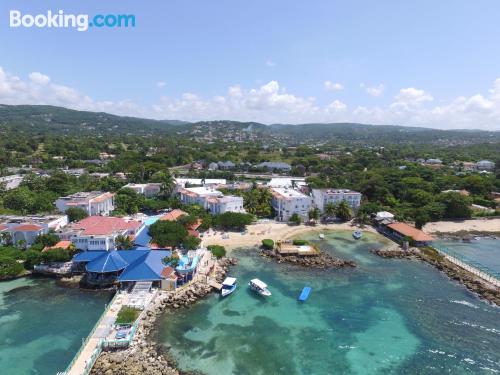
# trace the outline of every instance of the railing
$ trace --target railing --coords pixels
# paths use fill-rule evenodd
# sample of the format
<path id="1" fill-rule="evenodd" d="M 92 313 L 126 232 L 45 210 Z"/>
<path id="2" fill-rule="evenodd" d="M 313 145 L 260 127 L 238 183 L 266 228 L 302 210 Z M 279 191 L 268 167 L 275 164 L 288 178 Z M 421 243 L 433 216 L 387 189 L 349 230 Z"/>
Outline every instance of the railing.
<path id="1" fill-rule="evenodd" d="M 100 324 L 103 318 L 109 310 L 110 308 L 113 304 L 119 293 L 115 293 L 115 294 L 112 299 L 107 305 L 105 309 L 98 320 L 95 324 L 90 332 L 87 336 L 83 341 L 79 349 L 76 353 L 64 372 L 64 374 L 68 374 L 70 370 L 73 366 L 90 339 L 93 335 Z M 101 346 L 100 344 L 99 347 Z M 92 364 L 93 366 L 93 361 Z"/>
<path id="2" fill-rule="evenodd" d="M 432 248 L 443 254 L 447 259 L 459 266 L 481 278 L 491 283 L 496 286 L 500 287 L 500 273 L 490 269 L 487 267 L 479 263 L 469 259 L 459 254 L 458 254 L 443 246 L 438 244 L 431 244 Z"/>

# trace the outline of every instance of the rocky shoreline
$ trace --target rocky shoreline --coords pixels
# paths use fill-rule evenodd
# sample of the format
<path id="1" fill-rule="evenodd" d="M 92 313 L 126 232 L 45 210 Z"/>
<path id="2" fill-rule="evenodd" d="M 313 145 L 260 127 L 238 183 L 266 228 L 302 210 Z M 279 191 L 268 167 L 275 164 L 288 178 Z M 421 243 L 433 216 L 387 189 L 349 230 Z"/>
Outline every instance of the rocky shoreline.
<path id="1" fill-rule="evenodd" d="M 405 258 L 416 259 L 427 262 L 446 274 L 449 278 L 458 282 L 466 287 L 466 288 L 480 297 L 497 306 L 500 306 L 500 288 L 494 286 L 448 260 L 433 249 L 425 249 L 411 248 L 407 251 L 394 249 L 386 250 L 371 250 L 377 255 L 386 258 Z"/>
<path id="2" fill-rule="evenodd" d="M 92 368 L 91 375 L 138 375 L 142 374 L 155 375 L 186 375 L 195 373 L 182 371 L 177 369 L 175 361 L 169 354 L 168 349 L 156 342 L 155 331 L 157 318 L 162 314 L 169 311 L 173 313 L 176 309 L 184 308 L 209 295 L 214 289 L 206 283 L 199 281 L 173 291 L 161 291 L 153 303 L 146 309 L 142 315 L 139 327 L 129 347 L 121 350 L 103 351 Z M 236 259 L 220 259 L 215 265 L 214 276 L 217 282 L 222 282 L 230 266 L 237 264 Z"/>
<path id="3" fill-rule="evenodd" d="M 273 250 L 261 249 L 261 256 L 275 261 L 279 263 L 288 263 L 310 268 L 317 268 L 322 269 L 333 268 L 356 267 L 356 263 L 353 261 L 336 258 L 326 253 L 320 251 L 318 255 L 308 256 L 298 256 L 294 255 L 284 256 Z"/>

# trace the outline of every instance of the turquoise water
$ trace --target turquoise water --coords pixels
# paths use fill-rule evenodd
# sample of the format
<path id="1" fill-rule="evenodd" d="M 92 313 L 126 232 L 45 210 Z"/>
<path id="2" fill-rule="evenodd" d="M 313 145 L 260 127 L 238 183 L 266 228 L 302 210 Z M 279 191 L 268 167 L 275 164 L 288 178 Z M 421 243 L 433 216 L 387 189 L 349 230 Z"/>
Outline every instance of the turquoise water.
<path id="1" fill-rule="evenodd" d="M 366 233 L 360 241 L 354 241 L 349 233 L 330 233 L 320 245 L 323 249 L 341 257 L 355 260 L 359 264 L 356 269 L 321 271 L 274 263 L 259 256 L 253 248 L 234 252 L 240 263 L 231 274 L 238 278 L 239 285 L 236 291 L 224 300 L 215 295 L 188 309 L 166 314 L 160 322 L 159 340 L 169 346 L 180 367 L 185 370 L 197 370 L 209 374 L 444 374 L 498 373 L 500 369 L 500 310 L 485 303 L 428 265 L 416 261 L 379 258 L 368 251 L 384 241 L 381 237 Z M 269 284 L 272 296 L 266 299 L 251 292 L 245 284 L 253 277 L 257 277 Z M 306 304 L 295 301 L 305 285 L 313 287 Z M 311 240 L 318 236 L 311 234 Z"/>
<path id="2" fill-rule="evenodd" d="M 446 240 L 438 241 L 438 244 L 445 246 L 445 247 L 464 258 L 480 264 L 496 273 L 500 274 L 500 240 L 494 239 L 481 239 L 477 240 L 473 240 L 467 243 L 461 241 L 451 240 Z"/>
<path id="3" fill-rule="evenodd" d="M 87 292 L 77 289 L 71 289 L 57 286 L 54 280 L 46 279 L 30 279 L 24 278 L 0 283 L 0 373 L 9 375 L 40 374 L 52 375 L 64 370 L 80 347 L 82 340 L 90 331 L 103 311 L 111 296 L 109 292 Z"/>

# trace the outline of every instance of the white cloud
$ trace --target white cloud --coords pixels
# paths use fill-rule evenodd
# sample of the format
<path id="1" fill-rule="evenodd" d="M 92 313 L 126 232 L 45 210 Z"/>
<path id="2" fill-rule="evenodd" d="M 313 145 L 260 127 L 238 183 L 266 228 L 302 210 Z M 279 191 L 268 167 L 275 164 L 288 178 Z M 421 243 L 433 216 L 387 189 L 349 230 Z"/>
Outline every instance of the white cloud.
<path id="1" fill-rule="evenodd" d="M 444 128 L 465 128 L 500 129 L 500 78 L 494 81 L 491 89 L 484 92 L 468 96 L 459 96 L 449 101 L 436 101 L 430 93 L 422 89 L 410 87 L 400 89 L 390 104 L 383 106 L 356 106 L 356 103 L 348 104 L 338 100 L 320 106 L 314 97 L 305 97 L 289 92 L 276 81 L 271 81 L 252 88 L 247 88 L 237 85 L 230 86 L 224 94 L 211 97 L 204 97 L 192 92 L 188 92 L 176 97 L 161 96 L 155 103 L 148 105 L 140 105 L 128 99 L 113 101 L 98 101 L 72 87 L 52 82 L 49 77 L 39 72 L 33 72 L 25 80 L 0 68 L 0 104 L 48 104 L 82 110 L 101 111 L 117 114 L 161 119 L 202 120 L 228 119 L 269 123 L 349 122 L 358 122 L 374 124 L 395 124 Z"/>
<path id="2" fill-rule="evenodd" d="M 162 88 L 166 86 L 166 82 L 164 81 L 158 81 L 156 84 L 156 85 L 158 88 Z"/>
<path id="3" fill-rule="evenodd" d="M 367 94 L 374 97 L 378 97 L 382 95 L 384 92 L 385 88 L 383 84 L 381 84 L 374 86 L 368 86 L 363 83 L 361 83 L 360 86 Z"/>
<path id="4" fill-rule="evenodd" d="M 327 80 L 325 81 L 324 82 L 324 86 L 326 90 L 331 91 L 340 91 L 344 89 L 344 86 L 340 83 L 335 83 L 331 81 Z"/>
<path id="5" fill-rule="evenodd" d="M 275 67 L 277 64 L 273 61 L 269 59 L 266 61 L 266 65 L 269 67 Z"/>
<path id="6" fill-rule="evenodd" d="M 42 85 L 48 84 L 50 82 L 50 78 L 46 75 L 42 74 L 39 72 L 33 72 L 29 74 L 29 76 L 30 80 L 34 83 Z"/>

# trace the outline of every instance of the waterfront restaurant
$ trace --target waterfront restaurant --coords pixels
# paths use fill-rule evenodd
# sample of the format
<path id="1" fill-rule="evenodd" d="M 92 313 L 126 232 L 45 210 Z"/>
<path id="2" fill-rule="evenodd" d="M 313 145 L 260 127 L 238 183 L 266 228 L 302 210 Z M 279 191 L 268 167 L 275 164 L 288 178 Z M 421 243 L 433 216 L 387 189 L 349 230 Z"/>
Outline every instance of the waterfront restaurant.
<path id="1" fill-rule="evenodd" d="M 82 252 L 74 256 L 73 260 L 74 268 L 78 271 L 87 273 L 86 274 L 88 284 L 99 286 L 111 285 L 115 283 L 119 283 L 121 287 L 127 287 L 136 282 L 142 281 L 151 282 L 154 287 L 165 289 L 175 289 L 176 285 L 176 281 L 173 277 L 170 267 L 164 263 L 163 259 L 171 255 L 171 251 L 157 250 L 114 250 L 112 251 L 88 251 Z"/>
<path id="2" fill-rule="evenodd" d="M 422 231 L 412 226 L 405 223 L 399 222 L 395 222 L 387 225 L 384 232 L 389 236 L 393 238 L 399 242 L 405 241 L 406 238 L 410 238 L 414 241 L 416 246 L 425 246 L 435 239 L 434 238 Z"/>

